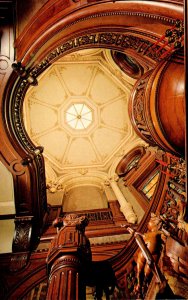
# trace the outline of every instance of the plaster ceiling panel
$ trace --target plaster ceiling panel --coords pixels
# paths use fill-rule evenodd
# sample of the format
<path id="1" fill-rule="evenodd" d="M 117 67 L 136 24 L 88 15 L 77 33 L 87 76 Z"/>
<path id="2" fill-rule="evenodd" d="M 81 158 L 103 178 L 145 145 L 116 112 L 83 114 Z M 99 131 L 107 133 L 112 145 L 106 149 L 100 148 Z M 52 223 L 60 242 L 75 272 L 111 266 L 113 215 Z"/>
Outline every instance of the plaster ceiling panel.
<path id="1" fill-rule="evenodd" d="M 89 139 L 85 138 L 75 138 L 72 142 L 68 153 L 66 158 L 65 165 L 67 164 L 72 165 L 78 166 L 83 165 L 92 165 L 92 164 L 97 162 L 97 159 L 96 154 Z"/>
<path id="2" fill-rule="evenodd" d="M 105 128 L 101 127 L 95 131 L 92 138 L 95 145 L 97 149 L 102 156 L 103 160 L 104 159 L 115 150 L 117 150 L 117 148 L 121 143 L 124 137 L 124 134 L 118 132 L 108 128 Z"/>
<path id="3" fill-rule="evenodd" d="M 71 96 L 72 95 L 76 95 L 76 96 L 80 95 L 85 95 L 87 92 L 88 87 L 91 79 L 94 68 L 95 67 L 91 65 L 93 64 L 85 63 L 87 64 L 73 63 L 75 64 L 70 63 L 66 64 L 64 62 L 63 67 L 59 65 L 58 69 L 60 73 L 60 75 L 64 82 Z"/>
<path id="4" fill-rule="evenodd" d="M 127 114 L 127 106 L 126 99 L 120 99 L 113 102 L 108 104 L 108 105 L 101 108 L 101 122 L 113 128 L 113 127 L 124 130 L 126 131 L 127 127 L 128 119 L 129 121 Z"/>
<path id="5" fill-rule="evenodd" d="M 26 129 L 33 143 L 44 147 L 44 155 L 46 160 L 57 175 L 62 174 L 71 173 L 73 169 L 84 168 L 91 168 L 92 170 L 108 168 L 116 153 L 123 147 L 127 136 L 131 134 L 130 123 L 127 104 L 130 92 L 126 82 L 116 68 L 115 64 L 111 65 L 104 54 L 108 50 L 100 49 L 79 51 L 61 58 L 51 66 L 38 77 L 38 86 L 31 87 L 26 94 L 24 102 L 24 121 Z"/>
<path id="6" fill-rule="evenodd" d="M 30 100 L 29 118 L 30 122 L 30 129 L 29 129 L 31 136 L 38 134 L 50 129 L 57 125 L 57 111 L 51 108 L 46 106 L 39 103 L 35 103 L 35 101 Z M 42 118 L 41 115 L 41 111 L 42 113 Z"/>
<path id="7" fill-rule="evenodd" d="M 98 104 L 103 104 L 107 102 L 120 96 L 122 93 L 123 92 L 120 87 L 118 87 L 117 83 L 116 83 L 112 80 L 112 76 L 108 76 L 108 73 L 105 74 L 102 69 L 98 69 L 93 80 L 93 81 L 90 92 L 90 96 L 95 103 Z"/>
<path id="8" fill-rule="evenodd" d="M 52 105 L 57 106 L 59 106 L 66 97 L 66 92 L 58 77 L 58 76 L 57 72 L 51 70 L 49 74 L 47 74 L 43 77 L 40 80 L 40 84 L 36 87 L 34 89 L 34 96 L 39 100 L 42 102 Z"/>
<path id="9" fill-rule="evenodd" d="M 57 163 L 58 161 L 61 167 L 61 162 L 63 157 L 69 140 L 68 139 L 67 135 L 62 131 L 57 129 L 45 134 L 46 135 L 44 135 L 37 139 L 39 145 L 43 145 L 44 147 L 44 154 L 48 156 L 51 160 L 55 161 Z"/>

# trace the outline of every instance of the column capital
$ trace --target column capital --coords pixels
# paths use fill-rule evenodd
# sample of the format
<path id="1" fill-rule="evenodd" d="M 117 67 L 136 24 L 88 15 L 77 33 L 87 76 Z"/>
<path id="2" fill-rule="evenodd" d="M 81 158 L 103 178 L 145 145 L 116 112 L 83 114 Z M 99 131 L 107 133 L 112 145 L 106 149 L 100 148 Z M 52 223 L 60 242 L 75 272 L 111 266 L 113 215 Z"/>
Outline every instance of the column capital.
<path id="1" fill-rule="evenodd" d="M 119 181 L 119 177 L 115 172 L 113 175 L 109 177 L 109 181 L 112 182 L 118 182 Z"/>

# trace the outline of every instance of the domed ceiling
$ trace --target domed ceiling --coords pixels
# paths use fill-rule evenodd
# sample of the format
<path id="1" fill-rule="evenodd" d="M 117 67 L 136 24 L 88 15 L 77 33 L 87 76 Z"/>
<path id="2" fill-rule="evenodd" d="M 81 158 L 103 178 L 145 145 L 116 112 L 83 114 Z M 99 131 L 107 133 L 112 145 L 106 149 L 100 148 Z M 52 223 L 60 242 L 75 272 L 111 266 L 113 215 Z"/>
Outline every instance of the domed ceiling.
<path id="1" fill-rule="evenodd" d="M 112 58 L 109 50 L 99 49 L 84 50 L 67 55 L 56 62 L 42 74 L 38 80 L 38 86 L 30 88 L 27 93 L 24 104 L 24 120 L 27 131 L 31 139 L 36 146 L 40 145 L 44 147 L 44 155 L 46 163 L 47 178 L 52 174 L 56 177 L 73 172 L 79 172 L 84 169 L 91 172 L 100 171 L 107 173 L 113 163 L 114 158 L 118 156 L 120 160 L 132 143 L 139 140 L 132 128 L 130 122 L 128 115 L 128 102 L 129 96 L 134 80 L 125 75 L 116 65 Z"/>

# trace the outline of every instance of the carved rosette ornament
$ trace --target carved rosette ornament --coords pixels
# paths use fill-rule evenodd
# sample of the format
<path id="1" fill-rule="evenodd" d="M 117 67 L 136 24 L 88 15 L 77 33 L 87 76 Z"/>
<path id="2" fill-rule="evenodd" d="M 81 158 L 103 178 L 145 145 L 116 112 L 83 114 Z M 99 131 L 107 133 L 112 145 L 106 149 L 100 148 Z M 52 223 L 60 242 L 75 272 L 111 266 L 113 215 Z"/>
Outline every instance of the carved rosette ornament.
<path id="1" fill-rule="evenodd" d="M 84 270 L 87 262 L 91 261 L 91 256 L 90 245 L 89 241 L 84 233 L 86 227 L 88 223 L 88 220 L 86 216 L 78 216 L 75 214 L 70 214 L 62 218 L 58 218 L 54 220 L 53 225 L 59 229 L 57 235 L 51 243 L 48 254 L 47 258 L 47 262 L 49 273 L 49 286 L 48 290 L 47 299 L 59 300 L 76 299 L 80 300 L 85 299 L 85 287 L 83 277 Z"/>

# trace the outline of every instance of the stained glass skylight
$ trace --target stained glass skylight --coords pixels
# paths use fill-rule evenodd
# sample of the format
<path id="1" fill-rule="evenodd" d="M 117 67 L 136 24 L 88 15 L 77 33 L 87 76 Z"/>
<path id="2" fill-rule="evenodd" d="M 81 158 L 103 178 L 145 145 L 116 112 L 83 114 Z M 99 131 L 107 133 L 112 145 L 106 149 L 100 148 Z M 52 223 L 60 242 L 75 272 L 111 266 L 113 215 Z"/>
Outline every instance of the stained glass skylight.
<path id="1" fill-rule="evenodd" d="M 78 130 L 82 130 L 85 129 L 91 124 L 92 120 L 92 112 L 90 108 L 84 103 L 74 103 L 68 108 L 65 114 L 66 121 L 68 125 L 74 129 Z"/>

